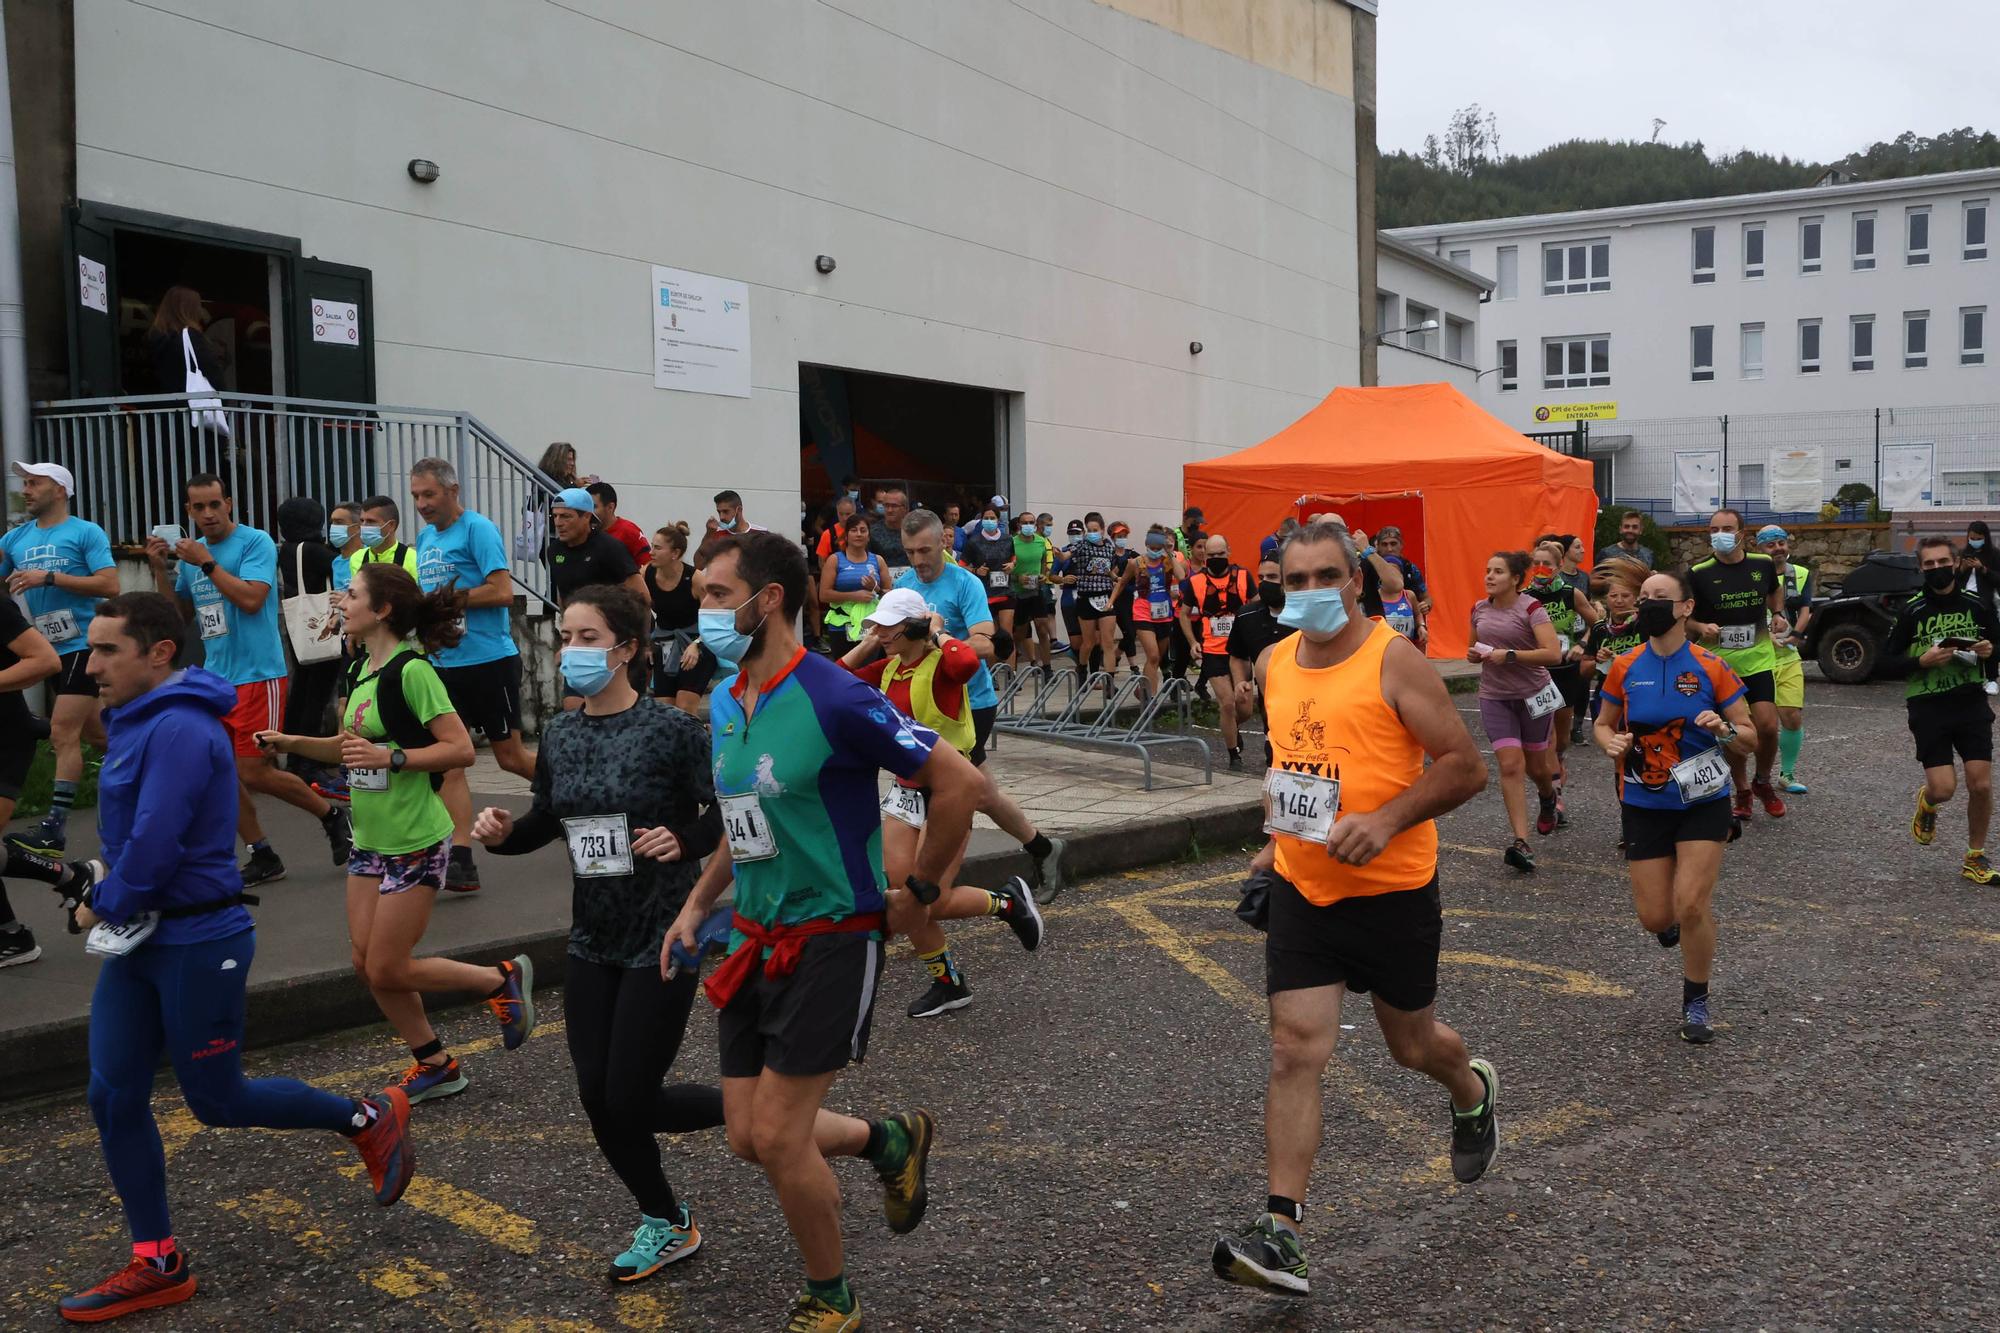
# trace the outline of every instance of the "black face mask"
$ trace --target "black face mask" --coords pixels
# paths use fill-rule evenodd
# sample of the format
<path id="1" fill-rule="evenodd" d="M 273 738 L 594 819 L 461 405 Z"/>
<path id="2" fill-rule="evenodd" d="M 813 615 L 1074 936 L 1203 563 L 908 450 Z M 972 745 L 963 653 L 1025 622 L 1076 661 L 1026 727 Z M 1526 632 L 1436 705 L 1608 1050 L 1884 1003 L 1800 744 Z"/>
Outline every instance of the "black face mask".
<path id="1" fill-rule="evenodd" d="M 1646 599 L 1639 602 L 1635 621 L 1640 632 L 1650 638 L 1662 635 L 1670 631 L 1676 623 L 1675 602 L 1669 599 Z"/>
<path id="2" fill-rule="evenodd" d="M 1934 593 L 1942 594 L 1951 591 L 1956 582 L 1956 571 L 1949 566 L 1924 570 L 1924 581 L 1928 590 Z"/>
<path id="3" fill-rule="evenodd" d="M 1282 582 L 1266 581 L 1259 584 L 1259 596 L 1263 605 L 1273 612 L 1282 609 L 1285 600 Z"/>
<path id="4" fill-rule="evenodd" d="M 1206 565 L 1209 572 L 1215 575 L 1221 575 L 1227 572 L 1230 563 L 1227 556 L 1215 556 L 1208 558 Z"/>

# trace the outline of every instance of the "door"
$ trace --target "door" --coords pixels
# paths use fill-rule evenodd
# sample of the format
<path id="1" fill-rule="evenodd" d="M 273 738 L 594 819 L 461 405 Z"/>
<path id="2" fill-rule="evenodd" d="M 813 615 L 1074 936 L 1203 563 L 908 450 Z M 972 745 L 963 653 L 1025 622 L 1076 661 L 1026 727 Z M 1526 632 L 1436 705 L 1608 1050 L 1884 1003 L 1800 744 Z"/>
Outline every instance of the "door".
<path id="1" fill-rule="evenodd" d="M 71 396 L 84 398 L 116 396 L 120 391 L 120 353 L 118 320 L 110 294 L 117 292 L 115 245 L 110 227 L 73 206 L 68 212 L 69 224 L 66 250 L 70 384 Z"/>
<path id="2" fill-rule="evenodd" d="M 372 275 L 367 269 L 301 257 L 292 262 L 288 300 L 293 397 L 370 405 L 375 399 L 372 311 Z M 379 436 L 372 412 L 325 409 L 287 414 L 292 493 L 325 497 L 328 504 L 376 489 Z"/>

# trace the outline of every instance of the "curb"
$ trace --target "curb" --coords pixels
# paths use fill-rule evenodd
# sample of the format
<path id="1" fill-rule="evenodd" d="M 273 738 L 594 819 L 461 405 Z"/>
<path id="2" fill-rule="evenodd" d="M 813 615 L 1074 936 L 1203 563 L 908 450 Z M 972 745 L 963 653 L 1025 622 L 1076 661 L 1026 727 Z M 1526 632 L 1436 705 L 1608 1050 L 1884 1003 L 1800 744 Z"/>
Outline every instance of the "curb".
<path id="1" fill-rule="evenodd" d="M 1068 883 L 1177 860 L 1200 848 L 1210 849 L 1253 840 L 1261 835 L 1262 804 L 1250 803 L 1208 810 L 1192 817 L 1137 821 L 1068 835 L 1062 869 Z M 249 986 L 245 1048 L 262 1048 L 383 1021 L 367 990 L 343 967 Z M 9 1071 L 0 1104 L 82 1088 L 89 1082 L 87 1015 L 16 1031 L 0 1040 L 0 1067 Z M 437 955 L 479 964 L 524 953 L 531 958 L 540 988 L 562 985 L 566 978 L 567 930 L 487 942 Z M 969 856 L 958 881 L 990 890 L 1029 870 L 1029 858 L 1022 851 Z M 444 1002 L 427 996 L 427 1008 L 432 1014 L 469 1006 L 477 1001 Z"/>

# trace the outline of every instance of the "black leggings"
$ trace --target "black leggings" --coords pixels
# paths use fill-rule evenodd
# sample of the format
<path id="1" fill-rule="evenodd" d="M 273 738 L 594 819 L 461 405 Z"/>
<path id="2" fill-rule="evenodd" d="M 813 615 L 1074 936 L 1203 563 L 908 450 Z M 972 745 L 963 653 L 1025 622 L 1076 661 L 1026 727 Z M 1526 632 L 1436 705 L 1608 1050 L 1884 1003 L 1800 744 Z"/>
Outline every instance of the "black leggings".
<path id="1" fill-rule="evenodd" d="M 662 981 L 656 964 L 626 969 L 569 958 L 565 997 L 566 1034 L 581 1100 L 602 1154 L 648 1217 L 676 1220 L 676 1197 L 664 1174 L 655 1135 L 713 1128 L 724 1123 L 722 1095 L 716 1086 L 662 1083 L 677 1056 L 699 983 L 693 970 L 683 970 L 673 982 Z"/>

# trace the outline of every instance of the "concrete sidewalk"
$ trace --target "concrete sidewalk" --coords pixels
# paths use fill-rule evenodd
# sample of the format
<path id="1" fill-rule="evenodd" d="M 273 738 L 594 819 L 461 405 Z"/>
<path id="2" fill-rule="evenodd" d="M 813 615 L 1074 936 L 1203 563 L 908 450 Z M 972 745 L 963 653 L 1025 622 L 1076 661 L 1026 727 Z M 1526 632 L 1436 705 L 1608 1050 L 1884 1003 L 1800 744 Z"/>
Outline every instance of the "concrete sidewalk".
<path id="1" fill-rule="evenodd" d="M 1259 774 L 1216 773 L 1214 784 L 1140 790 L 1138 762 L 1008 736 L 990 762 L 995 778 L 1044 833 L 1068 840 L 1062 868 L 1068 881 L 1165 861 L 1252 838 L 1260 827 Z M 249 997 L 248 1040 L 254 1047 L 380 1021 L 372 999 L 348 968 L 344 871 L 333 864 L 318 824 L 301 811 L 267 804 L 261 811 L 274 846 L 287 863 L 288 878 L 263 887 L 257 909 L 258 951 Z M 87 1080 L 88 1010 L 98 964 L 64 928 L 52 896 L 39 885 L 16 882 L 8 887 L 16 912 L 34 931 L 44 951 L 40 961 L 0 970 L 0 1068 L 8 1072 L 0 1101 L 81 1085 Z M 539 986 L 562 981 L 573 884 L 556 846 L 525 857 L 501 857 L 477 851 L 484 888 L 474 895 L 440 893 L 423 951 L 483 963 L 524 952 L 533 958 Z M 962 882 L 992 887 L 1028 867 L 1019 846 L 981 815 Z M 483 750 L 471 775 L 477 802 L 525 810 L 528 785 L 500 770 Z M 95 821 L 87 811 L 70 821 L 70 857 L 96 854 Z M 484 1016 L 458 1012 L 440 1021 L 448 1041 L 483 1030 Z M 434 1011 L 474 998 L 430 997 Z"/>

